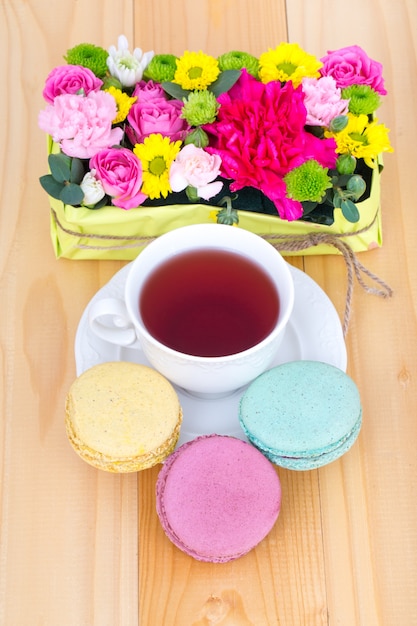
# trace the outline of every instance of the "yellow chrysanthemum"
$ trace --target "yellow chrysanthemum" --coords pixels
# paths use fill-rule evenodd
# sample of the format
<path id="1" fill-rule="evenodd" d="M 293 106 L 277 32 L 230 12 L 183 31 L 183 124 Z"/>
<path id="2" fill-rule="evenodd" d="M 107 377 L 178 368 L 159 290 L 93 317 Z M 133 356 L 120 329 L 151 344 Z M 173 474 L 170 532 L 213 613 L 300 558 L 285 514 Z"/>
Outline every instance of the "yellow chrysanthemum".
<path id="1" fill-rule="evenodd" d="M 113 96 L 116 102 L 117 108 L 117 114 L 112 123 L 113 124 L 117 124 L 124 121 L 126 118 L 132 105 L 137 101 L 137 97 L 130 97 L 125 93 L 113 86 L 111 86 L 105 90 Z"/>
<path id="2" fill-rule="evenodd" d="M 367 166 L 371 168 L 375 168 L 377 164 L 377 156 L 383 152 L 393 152 L 388 136 L 389 130 L 384 124 L 379 124 L 376 118 L 370 122 L 367 115 L 355 116 L 349 113 L 347 126 L 341 131 L 337 133 L 325 132 L 325 136 L 334 138 L 337 145 L 336 151 L 340 154 L 350 154 L 357 158 L 363 158 Z"/>
<path id="3" fill-rule="evenodd" d="M 197 90 L 205 90 L 212 83 L 216 80 L 220 72 L 218 61 L 213 57 L 202 52 L 193 52 L 185 51 L 182 57 L 176 60 L 177 68 L 174 77 L 173 82 L 179 84 L 183 89 L 192 91 Z"/>
<path id="4" fill-rule="evenodd" d="M 171 164 L 179 152 L 181 145 L 181 141 L 171 142 L 169 137 L 164 137 L 160 134 L 151 134 L 140 144 L 136 144 L 133 151 L 140 160 L 142 165 L 143 172 L 142 179 L 143 179 L 142 192 L 152 199 L 160 198 L 161 194 L 165 199 L 172 190 L 169 180 L 169 173 Z"/>
<path id="5" fill-rule="evenodd" d="M 274 49 L 270 49 L 259 57 L 259 77 L 264 84 L 273 81 L 287 82 L 291 80 L 295 88 L 299 85 L 304 77 L 308 77 L 315 78 L 319 77 L 319 69 L 324 65 L 314 56 L 307 53 L 296 43 L 282 43 Z"/>

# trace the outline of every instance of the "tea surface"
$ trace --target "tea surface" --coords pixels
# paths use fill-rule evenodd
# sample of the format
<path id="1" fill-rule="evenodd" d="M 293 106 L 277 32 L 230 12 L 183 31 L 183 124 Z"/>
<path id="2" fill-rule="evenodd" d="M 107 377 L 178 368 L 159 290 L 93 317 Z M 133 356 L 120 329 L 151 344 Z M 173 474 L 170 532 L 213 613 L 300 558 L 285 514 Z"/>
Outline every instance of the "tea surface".
<path id="1" fill-rule="evenodd" d="M 240 254 L 219 249 L 200 249 L 176 255 L 155 269 L 144 285 L 139 305 L 143 321 L 149 332 L 162 343 L 180 352 L 197 356 L 213 357 L 234 354 L 250 348 L 264 339 L 276 325 L 279 312 L 279 299 L 272 280 L 262 267 Z"/>

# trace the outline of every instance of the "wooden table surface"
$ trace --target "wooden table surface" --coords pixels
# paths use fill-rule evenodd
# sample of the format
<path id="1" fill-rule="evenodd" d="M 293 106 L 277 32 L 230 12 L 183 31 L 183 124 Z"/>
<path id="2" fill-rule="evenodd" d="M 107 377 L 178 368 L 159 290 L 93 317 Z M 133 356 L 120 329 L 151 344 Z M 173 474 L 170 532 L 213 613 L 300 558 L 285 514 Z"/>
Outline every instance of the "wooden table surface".
<path id="1" fill-rule="evenodd" d="M 413 0 L 314 0 L 226 0 L 4 0 L 0 5 L 0 44 L 3 60 L 1 110 L 0 340 L 1 400 L 0 443 L 0 626 L 330 626 L 417 626 L 417 279 L 417 217 L 414 189 L 417 136 L 417 2 Z M 314 472 L 279 471 L 283 489 L 282 513 L 271 535 L 248 555 L 227 565 L 197 563 L 172 546 L 162 532 L 155 512 L 154 487 L 159 467 L 137 474 L 117 476 L 98 471 L 81 461 L 69 446 L 64 429 L 64 397 L 75 376 L 74 337 L 81 314 L 92 296 L 123 266 L 123 262 L 55 260 L 49 236 L 49 206 L 37 178 L 46 172 L 45 136 L 37 127 L 38 110 L 44 106 L 41 93 L 45 78 L 70 46 L 86 41 L 107 47 L 122 33 L 143 49 L 180 54 L 186 49 L 216 54 L 236 48 L 258 54 L 288 38 L 318 56 L 343 45 L 358 44 L 383 63 L 388 92 L 378 116 L 390 129 L 395 153 L 386 156 L 382 185 L 384 247 L 360 255 L 361 262 L 391 285 L 395 295 L 386 300 L 367 294 L 356 284 L 350 327 L 347 337 L 348 371 L 361 391 L 364 422 L 357 444 L 342 459 Z M 347 275 L 342 257 L 315 256 L 291 260 L 319 283 L 342 316 Z"/>

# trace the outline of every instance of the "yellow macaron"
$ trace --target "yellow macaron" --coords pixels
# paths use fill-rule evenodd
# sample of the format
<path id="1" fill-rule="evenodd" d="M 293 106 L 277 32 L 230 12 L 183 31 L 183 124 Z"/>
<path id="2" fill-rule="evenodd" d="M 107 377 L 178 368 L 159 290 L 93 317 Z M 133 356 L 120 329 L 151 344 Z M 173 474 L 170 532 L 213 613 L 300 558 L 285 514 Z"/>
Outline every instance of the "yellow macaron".
<path id="1" fill-rule="evenodd" d="M 82 459 L 96 468 L 117 473 L 139 471 L 153 466 L 163 461 L 174 449 L 178 441 L 182 419 L 182 411 L 176 391 L 168 380 L 155 370 L 147 366 L 128 362 L 106 362 L 92 367 L 81 374 L 71 385 L 66 398 L 66 430 L 70 443 Z"/>

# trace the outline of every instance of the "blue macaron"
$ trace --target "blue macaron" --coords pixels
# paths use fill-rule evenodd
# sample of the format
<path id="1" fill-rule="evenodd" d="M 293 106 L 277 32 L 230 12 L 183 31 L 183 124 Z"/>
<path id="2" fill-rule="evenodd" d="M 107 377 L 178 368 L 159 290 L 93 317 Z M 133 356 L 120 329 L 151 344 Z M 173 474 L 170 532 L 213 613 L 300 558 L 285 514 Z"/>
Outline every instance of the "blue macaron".
<path id="1" fill-rule="evenodd" d="M 242 396 L 239 408 L 239 418 L 241 426 L 249 441 L 261 451 L 274 464 L 291 470 L 311 470 L 325 465 L 339 458 L 349 450 L 358 437 L 362 422 L 362 410 L 359 392 L 355 383 L 347 374 L 335 366 L 317 361 L 294 361 L 274 367 L 261 375 L 252 382 Z"/>

